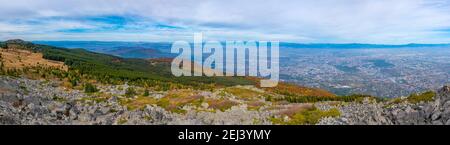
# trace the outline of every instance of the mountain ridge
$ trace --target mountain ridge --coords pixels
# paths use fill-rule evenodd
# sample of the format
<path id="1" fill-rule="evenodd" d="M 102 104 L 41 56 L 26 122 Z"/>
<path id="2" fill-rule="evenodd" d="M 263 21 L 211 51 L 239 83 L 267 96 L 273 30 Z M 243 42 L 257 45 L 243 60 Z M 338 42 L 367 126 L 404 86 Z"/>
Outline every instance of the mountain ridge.
<path id="1" fill-rule="evenodd" d="M 450 43 L 439 43 L 435 44 L 419 43 L 395 44 L 383 44 L 361 43 L 300 43 L 284 42 L 280 42 L 280 48 L 396 48 L 419 47 L 450 47 Z M 60 45 L 74 45 L 78 43 L 83 44 L 107 44 L 109 45 L 114 44 L 121 45 L 134 44 L 138 45 L 153 44 L 164 44 L 165 47 L 169 47 L 171 46 L 171 42 L 136 42 L 116 41 L 32 41 L 33 43 L 42 44 L 52 44 L 57 46 Z"/>

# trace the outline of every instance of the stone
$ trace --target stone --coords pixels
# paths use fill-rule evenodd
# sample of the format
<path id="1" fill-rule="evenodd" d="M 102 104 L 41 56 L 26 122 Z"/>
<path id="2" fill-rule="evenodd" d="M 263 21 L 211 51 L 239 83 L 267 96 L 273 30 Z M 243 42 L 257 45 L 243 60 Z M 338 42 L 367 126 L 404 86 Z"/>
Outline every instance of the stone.
<path id="1" fill-rule="evenodd" d="M 433 114 L 431 118 L 433 121 L 434 121 L 440 118 L 441 117 L 441 113 L 439 112 L 437 112 Z"/>
<path id="2" fill-rule="evenodd" d="M 118 98 L 117 100 L 117 96 L 112 96 L 112 97 L 108 99 L 108 102 L 112 103 L 117 102 Z"/>
<path id="3" fill-rule="evenodd" d="M 19 124 L 19 122 L 14 118 L 16 117 L 10 116 L 0 115 L 0 124 L 11 125 Z"/>
<path id="4" fill-rule="evenodd" d="M 94 120 L 93 119 L 93 118 L 91 114 L 82 114 L 78 116 L 79 120 L 82 121 L 86 122 Z"/>
<path id="5" fill-rule="evenodd" d="M 438 121 L 432 121 L 432 125 L 443 125 L 442 121 L 436 120 Z"/>
<path id="6" fill-rule="evenodd" d="M 108 114 L 110 110 L 108 107 L 102 107 L 98 110 L 100 110 L 101 114 Z"/>
<path id="7" fill-rule="evenodd" d="M 450 125 L 450 119 L 448 119 L 445 124 L 446 125 Z"/>

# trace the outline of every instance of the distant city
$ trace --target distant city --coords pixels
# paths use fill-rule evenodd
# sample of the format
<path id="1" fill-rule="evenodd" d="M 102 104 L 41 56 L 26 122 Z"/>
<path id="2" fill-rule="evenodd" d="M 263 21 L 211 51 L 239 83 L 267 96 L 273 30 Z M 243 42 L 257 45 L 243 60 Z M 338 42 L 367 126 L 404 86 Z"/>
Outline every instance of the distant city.
<path id="1" fill-rule="evenodd" d="M 308 86 L 326 89 L 340 95 L 360 93 L 373 95 L 380 97 L 396 97 L 408 95 L 412 93 L 432 89 L 436 89 L 446 84 L 450 83 L 450 47 L 412 47 L 410 48 L 379 48 L 367 49 L 363 48 L 353 49 L 287 49 L 283 49 L 282 57 L 280 67 L 281 78 L 286 81 Z"/>
<path id="2" fill-rule="evenodd" d="M 350 44 L 303 44 L 281 43 L 280 50 L 280 76 L 282 81 L 289 82 L 305 86 L 325 89 L 330 91 L 339 95 L 358 94 L 367 94 L 379 97 L 396 97 L 405 96 L 413 93 L 432 89 L 436 89 L 450 83 L 450 45 L 446 44 L 419 44 L 397 45 Z M 119 42 L 75 41 L 37 41 L 37 43 L 70 48 L 83 48 L 91 51 L 105 53 L 130 58 L 151 58 L 172 57 L 175 55 L 170 53 L 170 43 Z"/>

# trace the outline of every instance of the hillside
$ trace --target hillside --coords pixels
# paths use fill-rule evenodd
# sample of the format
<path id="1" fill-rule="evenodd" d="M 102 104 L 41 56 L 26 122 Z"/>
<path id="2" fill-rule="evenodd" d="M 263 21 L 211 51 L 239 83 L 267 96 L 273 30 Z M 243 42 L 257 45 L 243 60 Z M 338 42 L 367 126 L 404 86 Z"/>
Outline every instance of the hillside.
<path id="1" fill-rule="evenodd" d="M 130 82 L 139 85 L 154 85 L 165 86 L 166 90 L 171 89 L 189 87 L 197 89 L 210 89 L 223 86 L 248 85 L 257 85 L 258 80 L 253 78 L 237 77 L 174 77 L 170 71 L 170 61 L 160 61 L 157 59 L 144 60 L 146 59 L 139 59 L 123 58 L 115 56 L 87 51 L 83 49 L 70 49 L 54 47 L 46 45 L 40 45 L 20 40 L 10 40 L 2 43 L 5 52 L 12 49 L 17 50 L 25 50 L 35 52 L 34 54 L 39 55 L 51 62 L 57 61 L 62 62 L 69 67 L 71 71 L 76 71 L 81 76 L 87 74 L 89 79 L 94 79 L 101 82 L 108 83 L 117 83 Z M 334 95 L 324 90 L 314 89 L 293 85 L 287 85 L 283 83 L 278 87 L 271 89 L 276 89 L 279 91 L 293 91 L 301 96 L 334 96 Z"/>
<path id="2" fill-rule="evenodd" d="M 3 48 L 12 49 L 21 49 L 41 53 L 45 59 L 56 61 L 64 62 L 65 65 L 69 66 L 71 70 L 76 70 L 83 75 L 83 74 L 87 74 L 97 80 L 104 82 L 113 83 L 127 81 L 132 81 L 145 80 L 148 82 L 138 82 L 141 83 L 155 83 L 160 82 L 181 84 L 188 86 L 203 87 L 207 84 L 216 84 L 222 86 L 229 86 L 238 84 L 247 85 L 252 85 L 253 83 L 243 78 L 234 77 L 232 78 L 210 78 L 188 77 L 173 77 L 170 72 L 170 63 L 162 62 L 155 63 L 144 59 L 129 59 L 98 53 L 90 52 L 83 49 L 70 49 L 60 48 L 44 45 L 39 45 L 19 40 L 10 40 L 3 43 Z"/>

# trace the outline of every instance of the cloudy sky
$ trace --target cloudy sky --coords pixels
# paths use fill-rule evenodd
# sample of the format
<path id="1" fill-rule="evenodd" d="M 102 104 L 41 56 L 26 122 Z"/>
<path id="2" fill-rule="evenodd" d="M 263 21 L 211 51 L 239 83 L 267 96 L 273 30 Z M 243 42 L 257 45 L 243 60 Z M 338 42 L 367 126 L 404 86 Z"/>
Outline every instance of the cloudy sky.
<path id="1" fill-rule="evenodd" d="M 160 41 L 191 40 L 194 32 L 202 32 L 207 40 L 273 40 L 306 43 L 376 43 L 391 44 L 414 43 L 450 43 L 450 0 L 107 0 L 106 0 L 0 0 L 0 40 L 16 38 L 28 40 L 89 40 L 112 41 Z"/>

